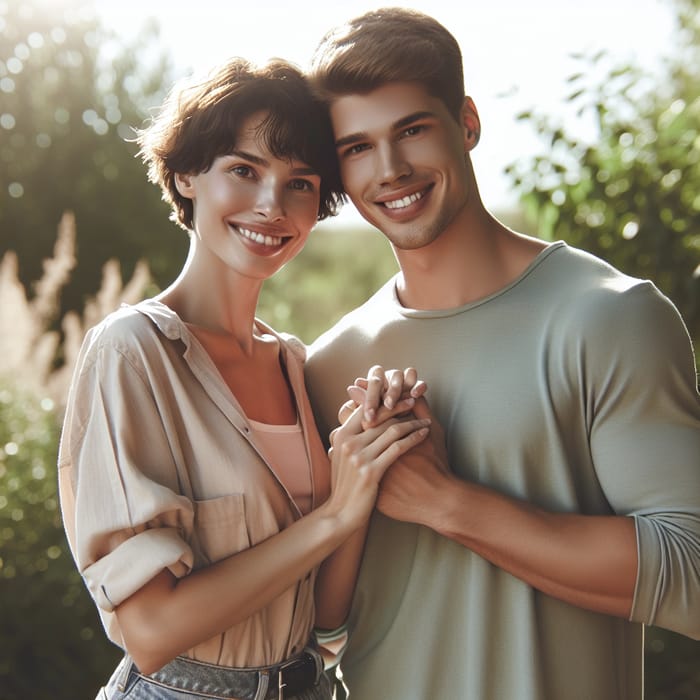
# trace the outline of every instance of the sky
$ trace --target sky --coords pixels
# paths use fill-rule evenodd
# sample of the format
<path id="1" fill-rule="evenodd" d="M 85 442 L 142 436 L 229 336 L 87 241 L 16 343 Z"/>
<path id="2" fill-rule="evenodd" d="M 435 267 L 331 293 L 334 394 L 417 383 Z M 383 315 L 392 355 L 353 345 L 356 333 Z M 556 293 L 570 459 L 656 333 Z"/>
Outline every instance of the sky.
<path id="1" fill-rule="evenodd" d="M 400 4 L 431 14 L 454 34 L 463 49 L 466 91 L 474 99 L 482 121 L 481 141 L 472 156 L 484 204 L 493 211 L 515 205 L 516 197 L 502 171 L 506 165 L 541 148 L 531 127 L 516 121 L 516 113 L 533 107 L 556 118 L 563 117 L 562 106 L 570 89 L 565 79 L 580 67 L 571 54 L 606 51 L 615 63 L 632 62 L 654 71 L 662 55 L 670 51 L 673 26 L 669 0 L 499 0 L 476 3 L 469 0 L 427 0 Z M 169 52 L 179 75 L 202 71 L 236 54 L 259 62 L 278 55 L 305 67 L 320 37 L 331 27 L 366 10 L 399 3 L 354 1 L 294 2 L 287 0 L 262 0 L 233 3 L 222 0 L 194 0 L 184 3 L 166 0 L 94 0 L 103 23 L 123 36 L 132 36 L 140 25 L 153 16 L 161 28 L 160 40 L 163 49 Z M 359 220 L 351 205 L 346 205 L 338 219 L 340 223 Z M 584 123 L 572 125 L 585 138 L 592 136 Z"/>

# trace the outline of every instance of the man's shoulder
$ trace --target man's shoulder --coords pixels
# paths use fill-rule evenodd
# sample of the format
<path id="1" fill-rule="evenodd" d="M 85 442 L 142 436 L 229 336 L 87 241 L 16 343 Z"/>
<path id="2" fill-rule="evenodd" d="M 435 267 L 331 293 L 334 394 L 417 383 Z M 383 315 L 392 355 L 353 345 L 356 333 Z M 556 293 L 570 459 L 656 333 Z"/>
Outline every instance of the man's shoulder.
<path id="1" fill-rule="evenodd" d="M 549 294 L 560 305 L 565 305 L 569 314 L 575 311 L 583 312 L 587 309 L 597 314 L 606 312 L 615 313 L 633 307 L 668 302 L 651 281 L 628 275 L 597 255 L 575 247 L 565 245 L 557 250 L 556 261 L 549 278 Z"/>
<path id="2" fill-rule="evenodd" d="M 548 303 L 557 333 L 571 342 L 580 342 L 587 346 L 604 348 L 619 347 L 635 348 L 637 354 L 644 349 L 654 353 L 660 346 L 674 343 L 681 348 L 687 343 L 687 331 L 678 310 L 670 299 L 660 291 L 652 281 L 628 275 L 594 254 L 566 245 L 561 252 L 547 291 Z"/>
<path id="3" fill-rule="evenodd" d="M 350 352 L 358 344 L 365 344 L 370 336 L 376 332 L 387 312 L 395 303 L 394 295 L 395 277 L 392 277 L 364 303 L 344 315 L 330 328 L 319 336 L 307 349 L 307 363 L 313 363 L 321 357 L 334 353 L 341 348 L 343 352 Z"/>

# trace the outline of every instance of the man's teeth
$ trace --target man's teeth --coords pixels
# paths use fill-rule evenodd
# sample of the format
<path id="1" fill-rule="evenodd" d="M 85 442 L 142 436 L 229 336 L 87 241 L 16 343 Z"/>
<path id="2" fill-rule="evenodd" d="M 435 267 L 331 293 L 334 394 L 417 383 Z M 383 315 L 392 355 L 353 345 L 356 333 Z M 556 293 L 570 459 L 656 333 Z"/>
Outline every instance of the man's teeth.
<path id="1" fill-rule="evenodd" d="M 281 244 L 283 239 L 281 237 L 266 235 L 239 227 L 237 228 L 244 237 L 257 243 L 266 245 L 267 246 L 277 246 Z"/>
<path id="2" fill-rule="evenodd" d="M 395 209 L 404 208 L 417 201 L 423 197 L 423 192 L 418 192 L 399 199 L 391 201 L 387 201 L 383 204 L 390 209 Z"/>

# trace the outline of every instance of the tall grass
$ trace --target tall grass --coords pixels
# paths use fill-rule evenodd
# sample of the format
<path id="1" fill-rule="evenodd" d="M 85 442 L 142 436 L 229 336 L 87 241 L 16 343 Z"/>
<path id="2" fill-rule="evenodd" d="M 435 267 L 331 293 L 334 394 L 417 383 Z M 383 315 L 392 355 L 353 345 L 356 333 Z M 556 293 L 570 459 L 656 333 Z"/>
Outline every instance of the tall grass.
<path id="1" fill-rule="evenodd" d="M 75 242 L 76 238 L 75 219 L 71 212 L 65 212 L 60 222 L 52 257 L 44 261 L 42 277 L 35 283 L 31 296 L 19 280 L 17 255 L 11 251 L 7 252 L 0 263 L 0 380 L 21 387 L 53 402 L 59 410 L 64 406 L 70 381 L 79 349 L 87 330 L 123 303 L 134 303 L 140 300 L 151 281 L 148 265 L 144 262 L 138 263 L 130 280 L 125 285 L 122 280 L 119 261 L 111 260 L 103 266 L 101 286 L 95 296 L 87 301 L 81 313 L 71 311 L 58 319 L 61 293 L 76 265 Z"/>

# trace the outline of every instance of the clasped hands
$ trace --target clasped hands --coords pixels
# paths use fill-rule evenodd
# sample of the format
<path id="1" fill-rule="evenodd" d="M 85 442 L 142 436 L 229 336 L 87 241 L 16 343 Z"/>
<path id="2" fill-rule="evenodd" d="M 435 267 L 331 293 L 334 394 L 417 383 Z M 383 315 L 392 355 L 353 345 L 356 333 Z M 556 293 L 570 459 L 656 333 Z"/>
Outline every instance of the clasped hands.
<path id="1" fill-rule="evenodd" d="M 428 387 L 419 377 L 415 368 L 385 370 L 378 364 L 370 369 L 366 378 L 359 378 L 347 389 L 350 399 L 341 406 L 338 417 L 342 425 L 331 433 L 331 457 L 341 444 L 337 437 L 344 438 L 345 426 L 353 426 L 371 434 L 383 434 L 388 437 L 388 429 L 396 425 L 404 425 L 406 430 L 415 419 L 428 427 L 429 434 L 414 439 L 412 444 L 405 443 L 394 448 L 394 454 L 379 476 L 375 505 L 380 512 L 393 519 L 430 525 L 434 508 L 439 508 L 439 491 L 450 479 L 443 429 L 432 414 L 424 396 Z"/>

